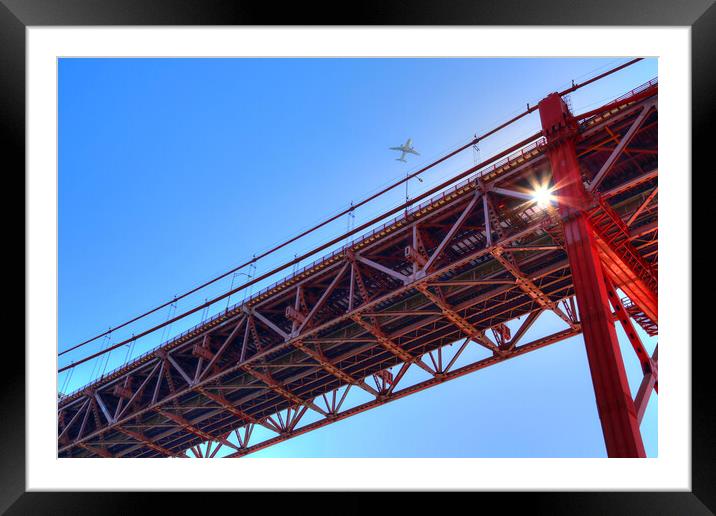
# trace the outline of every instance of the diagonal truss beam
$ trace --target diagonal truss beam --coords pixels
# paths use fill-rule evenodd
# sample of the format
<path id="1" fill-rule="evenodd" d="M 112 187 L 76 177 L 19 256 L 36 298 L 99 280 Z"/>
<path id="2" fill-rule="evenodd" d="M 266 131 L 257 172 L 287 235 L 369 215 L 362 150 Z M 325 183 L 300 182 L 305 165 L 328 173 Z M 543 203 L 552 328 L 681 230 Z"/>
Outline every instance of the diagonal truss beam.
<path id="1" fill-rule="evenodd" d="M 143 444 L 147 447 L 152 449 L 163 455 L 168 457 L 177 456 L 186 456 L 185 452 L 176 453 L 158 444 L 142 433 L 133 431 L 121 426 L 116 426 L 117 430 Z"/>
<path id="2" fill-rule="evenodd" d="M 587 192 L 595 191 L 612 168 L 615 163 L 637 132 L 648 114 L 655 105 L 653 101 L 643 107 L 641 112 L 637 117 L 623 138 L 612 152 L 587 188 Z"/>
<path id="3" fill-rule="evenodd" d="M 208 375 L 212 368 L 223 354 L 227 348 L 235 338 L 243 324 L 247 323 L 249 315 L 245 315 L 239 319 L 239 320 L 230 333 L 216 352 L 213 357 L 200 373 L 199 376 L 199 380 L 203 380 Z M 246 324 L 247 328 L 248 324 Z"/>
<path id="4" fill-rule="evenodd" d="M 439 296 L 430 291 L 428 287 L 420 284 L 417 288 L 423 295 L 440 309 L 447 319 L 462 331 L 466 335 L 476 342 L 494 353 L 502 356 L 506 352 L 500 349 L 485 336 L 484 332 L 478 330 L 465 319 L 456 312 L 451 305 L 450 305 Z"/>
<path id="5" fill-rule="evenodd" d="M 58 437 L 58 440 L 62 440 L 68 432 L 70 428 L 83 412 L 85 410 L 86 410 L 89 403 L 89 399 L 85 399 L 85 400 L 80 406 L 80 407 L 61 432 Z"/>
<path id="6" fill-rule="evenodd" d="M 258 424 L 273 431 L 273 429 L 260 420 L 245 412 L 221 394 L 213 393 L 202 387 L 197 390 L 207 398 L 221 406 L 225 410 L 240 419 L 242 423 L 248 423 L 251 425 Z"/>
<path id="7" fill-rule="evenodd" d="M 221 406 L 223 408 L 241 420 L 252 423 L 259 423 L 254 417 L 240 409 L 223 396 L 209 391 L 203 387 L 199 387 L 198 390 L 202 395 Z"/>
<path id="8" fill-rule="evenodd" d="M 399 346 L 389 338 L 377 324 L 372 324 L 362 319 L 360 315 L 354 313 L 351 317 L 355 322 L 375 337 L 381 346 L 404 362 L 414 363 L 432 375 L 436 372 L 422 360 L 422 358 L 414 356 Z"/>
<path id="9" fill-rule="evenodd" d="M 187 431 L 201 438 L 206 441 L 212 442 L 215 441 L 232 448 L 238 450 L 239 448 L 229 441 L 224 438 L 219 436 L 215 436 L 210 433 L 199 428 L 183 417 L 165 410 L 157 409 L 156 412 L 171 421 L 183 428 Z"/>
<path id="10" fill-rule="evenodd" d="M 274 323 L 254 309 L 250 309 L 250 313 L 254 318 L 258 320 L 285 340 L 289 339 L 289 335 Z"/>
<path id="11" fill-rule="evenodd" d="M 604 274 L 604 277 L 607 291 L 607 295 L 617 318 L 621 324 L 628 338 L 628 339 L 638 358 L 642 368 L 642 372 L 646 375 L 652 371 L 653 365 L 645 348 L 635 329 L 625 308 L 607 274 Z"/>
<path id="12" fill-rule="evenodd" d="M 290 435 L 307 410 L 307 406 L 303 405 L 295 408 L 293 407 L 289 407 L 285 409 L 285 421 L 281 411 L 277 412 L 274 416 L 269 416 L 265 419 L 274 427 L 274 431 L 282 435 Z"/>
<path id="13" fill-rule="evenodd" d="M 645 374 L 639 388 L 634 401 L 637 418 L 639 423 L 642 421 L 651 395 L 652 389 L 658 393 L 658 345 L 657 345 L 651 358 L 651 362 L 653 366 L 651 371 L 647 374 Z"/>
<path id="14" fill-rule="evenodd" d="M 319 363 L 323 369 L 347 384 L 355 385 L 365 390 L 376 397 L 378 392 L 362 380 L 357 379 L 342 370 L 326 357 L 324 353 L 318 347 L 315 351 L 301 341 L 298 341 L 293 343 L 295 347 Z"/>
<path id="15" fill-rule="evenodd" d="M 303 330 L 312 320 L 316 314 L 324 305 L 329 296 L 332 294 L 339 282 L 343 277 L 350 264 L 346 262 L 340 269 L 330 284 L 323 293 L 317 302 L 305 318 L 297 330 L 296 334 L 300 334 Z"/>
<path id="16" fill-rule="evenodd" d="M 515 347 L 524 335 L 527 332 L 544 310 L 545 309 L 540 309 L 530 313 L 514 335 L 506 344 L 506 349 L 511 351 Z"/>
<path id="17" fill-rule="evenodd" d="M 245 364 L 240 367 L 251 375 L 260 380 L 281 396 L 298 405 L 305 405 L 325 416 L 326 412 L 311 401 L 304 400 L 287 389 L 272 377 L 271 375 L 263 373 L 259 371 L 250 365 Z"/>
<path id="18" fill-rule="evenodd" d="M 109 424 L 112 424 L 114 421 L 110 414 L 108 409 L 100 395 L 96 390 L 94 393 L 94 397 L 102 412 L 106 419 Z"/>
<path id="19" fill-rule="evenodd" d="M 400 281 L 404 284 L 410 283 L 411 278 L 401 273 L 387 267 L 374 261 L 357 254 L 356 253 L 355 259 L 360 262 L 391 277 Z"/>
<path id="20" fill-rule="evenodd" d="M 188 385 L 192 385 L 194 383 L 193 380 L 184 370 L 178 363 L 172 355 L 171 353 L 167 353 L 166 358 L 171 364 L 177 370 Z"/>
<path id="21" fill-rule="evenodd" d="M 515 277 L 517 285 L 528 295 L 538 303 L 541 307 L 552 311 L 572 328 L 575 329 L 578 325 L 566 314 L 547 296 L 542 291 L 536 284 L 520 271 L 518 267 L 513 264 L 503 256 L 503 251 L 501 247 L 496 247 L 491 253 L 499 263 L 509 272 Z"/>
<path id="22" fill-rule="evenodd" d="M 650 194 L 646 197 L 642 203 L 634 212 L 625 223 L 627 227 L 631 226 L 638 217 L 648 206 L 658 193 L 658 187 L 655 187 Z"/>
<path id="23" fill-rule="evenodd" d="M 469 216 L 473 211 L 476 204 L 482 194 L 480 190 L 476 190 L 468 204 L 442 240 L 423 267 L 420 273 L 424 276 L 431 268 L 435 262 L 441 255 L 445 248 Z"/>
<path id="24" fill-rule="evenodd" d="M 114 456 L 105 448 L 92 446 L 88 444 L 83 442 L 78 445 L 83 448 L 89 452 L 100 457 L 105 458 L 113 458 Z"/>

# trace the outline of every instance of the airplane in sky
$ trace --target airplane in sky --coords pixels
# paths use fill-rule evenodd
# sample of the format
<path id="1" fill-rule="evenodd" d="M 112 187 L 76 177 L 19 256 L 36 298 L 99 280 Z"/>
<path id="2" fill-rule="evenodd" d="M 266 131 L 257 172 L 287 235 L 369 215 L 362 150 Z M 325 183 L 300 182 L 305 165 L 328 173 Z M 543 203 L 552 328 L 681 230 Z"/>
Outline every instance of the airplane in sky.
<path id="1" fill-rule="evenodd" d="M 413 139 L 409 138 L 404 145 L 397 147 L 391 147 L 390 150 L 394 150 L 401 151 L 402 153 L 400 158 L 396 158 L 396 160 L 401 161 L 407 164 L 407 160 L 405 159 L 406 153 L 414 154 L 416 155 L 420 155 L 412 146 L 412 140 Z"/>

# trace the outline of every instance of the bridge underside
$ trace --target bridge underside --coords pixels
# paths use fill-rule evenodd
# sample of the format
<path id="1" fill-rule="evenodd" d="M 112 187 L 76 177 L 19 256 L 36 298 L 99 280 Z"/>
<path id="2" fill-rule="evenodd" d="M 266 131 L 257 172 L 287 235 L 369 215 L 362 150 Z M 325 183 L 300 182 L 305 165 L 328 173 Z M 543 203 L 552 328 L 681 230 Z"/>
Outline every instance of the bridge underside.
<path id="1" fill-rule="evenodd" d="M 565 247 L 564 220 L 554 208 L 538 206 L 529 199 L 536 183 L 548 182 L 552 174 L 546 141 L 541 138 L 381 227 L 148 354 L 60 401 L 58 412 L 59 457 L 142 457 L 212 455 L 227 448 L 238 457 L 460 376 L 582 333 L 572 275 Z M 657 331 L 656 290 L 658 229 L 657 220 L 657 109 L 654 83 L 579 121 L 576 151 L 581 175 L 591 187 L 589 215 L 599 245 L 612 289 L 614 318 L 626 327 L 633 318 L 653 335 Z M 656 379 L 656 357 L 646 357 L 633 327 L 629 337 L 644 367 L 644 383 L 634 403 L 640 419 Z M 562 331 L 528 343 L 522 338 L 539 316 L 550 311 L 562 320 Z M 371 401 L 342 411 L 347 389 L 363 389 Z M 463 350 L 477 345 L 488 357 L 456 368 Z M 427 380 L 403 387 L 400 381 L 415 367 L 427 374 Z M 250 440 L 256 424 L 272 430 L 275 437 L 259 443 Z M 521 318 L 514 332 L 504 324 Z M 303 424 L 309 411 L 319 418 Z M 630 296 L 622 303 L 615 289 Z"/>

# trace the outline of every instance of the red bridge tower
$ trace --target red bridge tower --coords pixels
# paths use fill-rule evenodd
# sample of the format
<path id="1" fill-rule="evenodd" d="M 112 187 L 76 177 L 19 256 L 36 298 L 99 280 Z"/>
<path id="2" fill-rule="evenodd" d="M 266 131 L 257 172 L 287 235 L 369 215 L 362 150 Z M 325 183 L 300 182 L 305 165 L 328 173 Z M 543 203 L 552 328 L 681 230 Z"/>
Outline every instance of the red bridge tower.
<path id="1" fill-rule="evenodd" d="M 586 190 L 579 167 L 576 151 L 577 123 L 560 95 L 555 93 L 548 96 L 538 104 L 543 131 L 548 143 L 548 154 L 552 170 L 558 209 L 564 221 L 565 244 L 572 274 L 589 365 L 599 414 L 607 451 L 609 457 L 646 457 L 640 431 L 635 406 L 632 400 L 611 310 L 603 268 L 597 246 L 593 227 L 588 215 L 592 197 Z"/>

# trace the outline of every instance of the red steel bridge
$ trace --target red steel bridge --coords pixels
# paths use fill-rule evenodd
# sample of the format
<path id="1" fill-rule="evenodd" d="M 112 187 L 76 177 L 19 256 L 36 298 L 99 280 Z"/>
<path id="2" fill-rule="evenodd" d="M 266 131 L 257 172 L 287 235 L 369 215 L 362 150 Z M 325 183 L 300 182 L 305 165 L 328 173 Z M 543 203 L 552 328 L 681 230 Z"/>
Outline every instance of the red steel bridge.
<path id="1" fill-rule="evenodd" d="M 650 335 L 658 334 L 657 269 L 658 83 L 654 80 L 601 107 L 579 115 L 572 114 L 560 93 L 551 94 L 528 111 L 539 111 L 542 131 L 449 180 L 450 186 L 415 198 L 399 216 L 324 257 L 58 402 L 58 453 L 60 457 L 184 457 L 243 456 L 285 440 L 573 336 L 583 334 L 606 449 L 609 457 L 645 457 L 639 426 L 652 390 L 658 392 L 657 353 L 649 357 L 633 325 L 638 324 Z M 622 325 L 645 374 L 635 399 L 631 396 L 614 325 Z M 563 321 L 563 330 L 527 343 L 522 337 L 544 312 L 552 312 Z M 488 357 L 456 368 L 457 358 L 471 345 L 487 349 Z M 342 405 L 350 388 L 368 392 L 370 401 L 345 409 Z M 410 368 L 419 368 L 429 375 L 427 380 L 405 386 L 401 381 Z M 535 184 L 551 184 L 552 203 L 535 203 Z M 252 433 L 257 424 L 271 430 L 274 436 L 258 442 Z M 505 323 L 522 319 L 514 333 Z M 319 416 L 305 423 L 307 411 Z"/>

